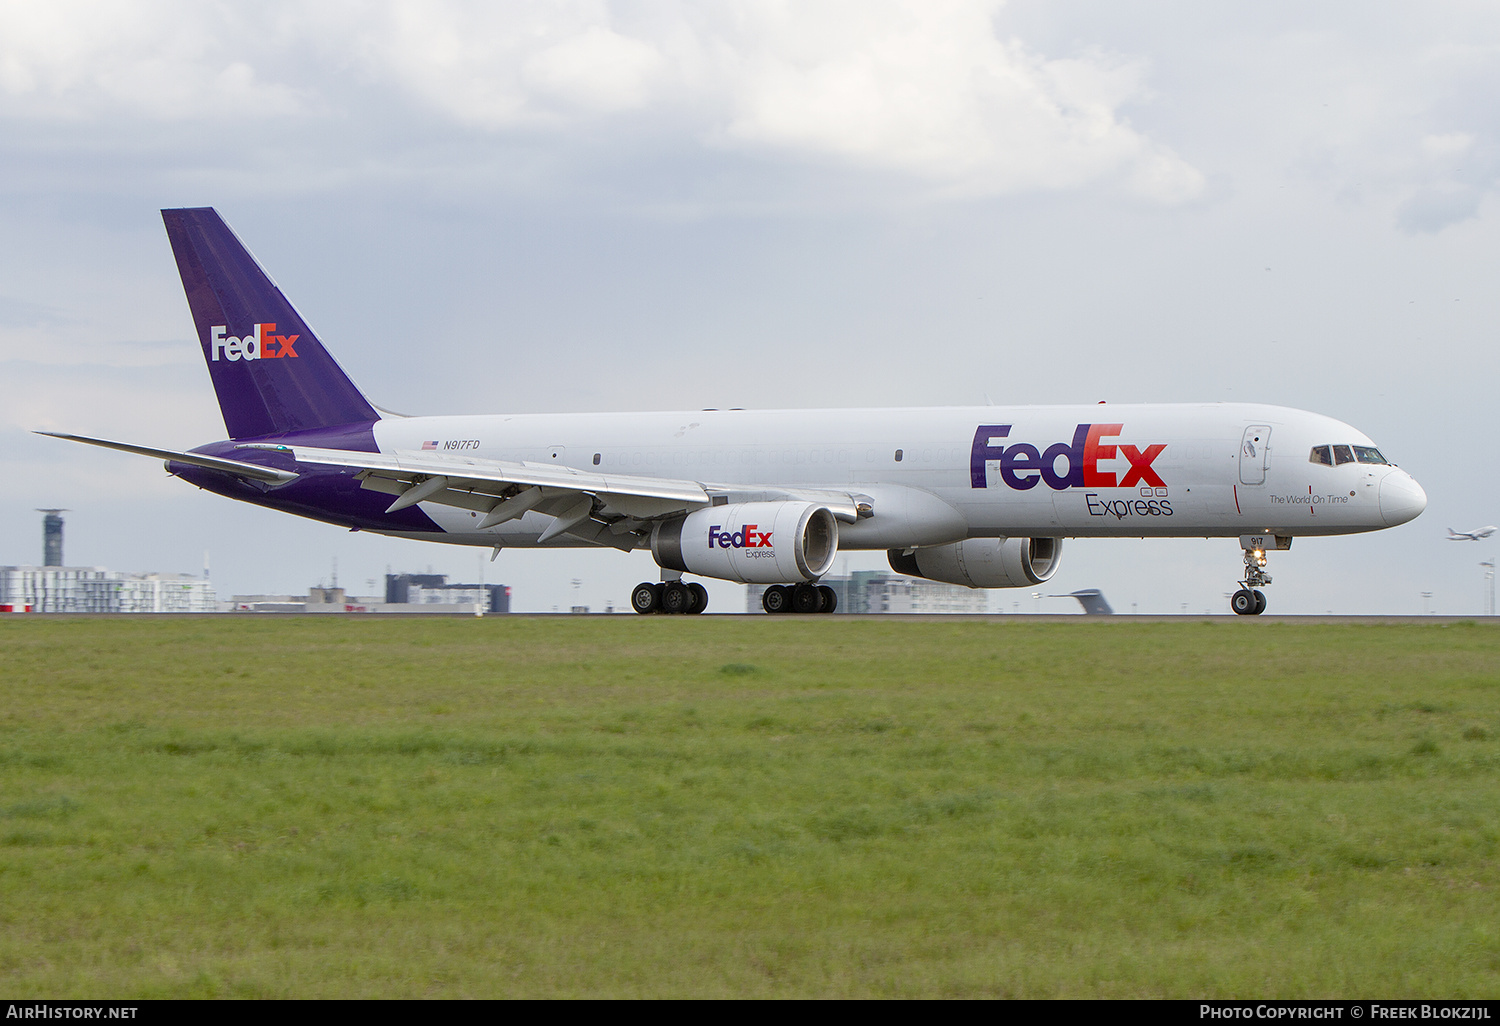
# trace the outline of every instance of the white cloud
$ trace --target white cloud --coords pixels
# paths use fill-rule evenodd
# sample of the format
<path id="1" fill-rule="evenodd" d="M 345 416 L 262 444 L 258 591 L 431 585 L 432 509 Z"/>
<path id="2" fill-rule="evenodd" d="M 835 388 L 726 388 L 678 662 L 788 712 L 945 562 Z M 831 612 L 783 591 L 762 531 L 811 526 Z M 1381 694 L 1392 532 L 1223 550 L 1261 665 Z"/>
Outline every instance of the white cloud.
<path id="1" fill-rule="evenodd" d="M 1444 160 L 1462 156 L 1472 148 L 1476 138 L 1471 134 L 1462 131 L 1428 135 L 1421 140 L 1421 148 L 1428 157 Z"/>
<path id="2" fill-rule="evenodd" d="M 369 109 L 376 96 L 403 96 L 468 132 L 588 132 L 622 114 L 652 118 L 659 129 L 695 145 L 841 169 L 901 175 L 927 194 L 970 196 L 1112 184 L 1151 200 L 1176 203 L 1199 193 L 1203 177 L 1173 152 L 1129 126 L 1119 109 L 1142 96 L 1143 65 L 1094 51 L 1052 60 L 996 33 L 994 20 L 1003 0 L 698 0 L 625 5 L 592 0 L 492 4 L 455 0 L 388 0 L 382 7 L 280 3 L 204 5 L 147 0 L 128 5 L 56 0 L 50 4 L 0 6 L 0 117 L 99 119 L 125 114 L 165 121 L 240 117 L 318 120 Z"/>
<path id="3" fill-rule="evenodd" d="M 1486 145 L 1473 133 L 1456 131 L 1427 135 L 1420 140 L 1408 177 L 1418 182 L 1397 208 L 1397 227 L 1409 234 L 1432 234 L 1479 216 L 1486 195 L 1496 187 L 1498 170 L 1492 145 Z"/>
<path id="4" fill-rule="evenodd" d="M 1119 106 L 1140 93 L 1141 66 L 1094 53 L 1066 60 L 1049 60 L 995 34 L 992 19 L 1001 4 L 966 0 L 878 5 L 840 0 L 819 6 L 820 17 L 809 17 L 805 5 L 747 3 L 732 22 L 736 32 L 722 48 L 730 70 L 720 144 L 834 158 L 852 165 L 906 172 L 943 189 L 965 195 L 1071 188 L 1114 178 L 1144 197 L 1169 202 L 1192 198 L 1202 187 L 1201 175 L 1181 159 L 1132 130 L 1118 115 Z"/>
<path id="5" fill-rule="evenodd" d="M 1407 233 L 1436 233 L 1450 226 L 1478 216 L 1485 193 L 1482 189 L 1464 183 L 1438 182 L 1418 189 L 1399 206 L 1397 213 L 1397 225 Z"/>
<path id="6" fill-rule="evenodd" d="M 625 37 L 601 25 L 595 25 L 530 57 L 522 67 L 522 81 L 535 93 L 590 112 L 609 112 L 637 108 L 647 101 L 653 81 L 662 71 L 663 58 L 651 45 Z"/>
<path id="7" fill-rule="evenodd" d="M 10 3 L 0 6 L 0 115 L 34 118 L 88 119 L 131 114 L 153 119 L 170 120 L 217 115 L 280 116 L 298 112 L 304 106 L 298 90 L 281 83 L 263 81 L 241 54 L 266 47 L 265 27 L 254 18 L 241 19 L 219 9 L 148 0 L 127 4 L 90 2 L 86 0 L 51 0 L 44 4 Z"/>

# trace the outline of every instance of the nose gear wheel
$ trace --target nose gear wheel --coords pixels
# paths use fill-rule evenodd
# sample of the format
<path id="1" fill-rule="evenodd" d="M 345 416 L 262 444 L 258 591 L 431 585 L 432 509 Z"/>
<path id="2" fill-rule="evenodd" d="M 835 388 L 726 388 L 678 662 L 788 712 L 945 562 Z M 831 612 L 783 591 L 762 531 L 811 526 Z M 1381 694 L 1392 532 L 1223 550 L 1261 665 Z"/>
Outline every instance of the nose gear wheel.
<path id="1" fill-rule="evenodd" d="M 1241 588 L 1232 595 L 1230 603 L 1232 611 L 1238 615 L 1258 615 L 1264 612 L 1267 607 L 1267 598 L 1259 588 L 1271 584 L 1272 578 L 1265 573 L 1266 557 L 1263 550 L 1244 549 L 1244 577 L 1240 582 Z"/>

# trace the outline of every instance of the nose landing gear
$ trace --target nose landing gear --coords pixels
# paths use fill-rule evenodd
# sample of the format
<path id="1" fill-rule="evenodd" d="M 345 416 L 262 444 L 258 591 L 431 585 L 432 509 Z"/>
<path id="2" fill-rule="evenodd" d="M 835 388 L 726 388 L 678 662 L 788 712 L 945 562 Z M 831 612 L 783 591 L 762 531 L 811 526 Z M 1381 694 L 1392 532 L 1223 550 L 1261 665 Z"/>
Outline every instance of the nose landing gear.
<path id="1" fill-rule="evenodd" d="M 1264 571 L 1267 561 L 1264 547 L 1248 547 L 1244 548 L 1244 577 L 1239 583 L 1243 586 L 1231 596 L 1231 608 L 1236 615 L 1258 615 L 1264 612 L 1267 606 L 1267 600 L 1264 594 L 1259 588 L 1272 583 L 1272 578 Z"/>

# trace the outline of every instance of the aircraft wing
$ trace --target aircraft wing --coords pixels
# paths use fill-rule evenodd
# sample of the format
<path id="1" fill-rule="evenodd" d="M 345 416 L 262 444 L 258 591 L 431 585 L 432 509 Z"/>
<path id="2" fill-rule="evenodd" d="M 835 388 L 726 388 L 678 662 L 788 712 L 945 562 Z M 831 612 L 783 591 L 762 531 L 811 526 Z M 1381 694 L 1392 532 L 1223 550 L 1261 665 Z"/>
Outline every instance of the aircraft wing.
<path id="1" fill-rule="evenodd" d="M 249 442 L 245 447 L 286 452 L 300 463 L 358 468 L 362 487 L 395 495 L 390 512 L 424 501 L 440 503 L 487 514 L 475 527 L 479 530 L 516 518 L 533 509 L 556 518 L 539 540 L 544 541 L 565 531 L 593 537 L 601 533 L 590 519 L 596 512 L 612 523 L 608 529 L 618 537 L 641 529 L 649 521 L 711 505 L 713 494 L 738 490 L 737 486 L 720 488 L 695 481 L 583 471 L 571 467 L 402 450 L 391 453 L 378 453 Z M 845 492 L 795 489 L 775 494 L 825 503 L 839 519 L 852 523 L 861 514 L 855 497 Z"/>
<path id="2" fill-rule="evenodd" d="M 37 434 L 138 454 L 223 472 L 239 477 L 272 483 L 284 483 L 294 480 L 299 476 L 295 473 L 243 462 L 200 454 L 160 449 L 64 433 L 38 431 Z"/>

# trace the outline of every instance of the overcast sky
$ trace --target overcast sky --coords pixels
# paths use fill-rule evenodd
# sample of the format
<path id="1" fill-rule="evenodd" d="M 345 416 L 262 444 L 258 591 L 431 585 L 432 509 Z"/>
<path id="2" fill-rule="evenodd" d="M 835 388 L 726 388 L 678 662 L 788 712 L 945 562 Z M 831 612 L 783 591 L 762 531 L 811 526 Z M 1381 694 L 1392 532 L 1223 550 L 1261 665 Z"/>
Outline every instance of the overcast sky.
<path id="1" fill-rule="evenodd" d="M 1351 3 L 1060 0 L 499 2 L 0 3 L 0 564 L 40 561 L 40 506 L 68 507 L 68 563 L 197 573 L 208 549 L 219 594 L 299 592 L 332 576 L 357 592 L 390 569 L 479 574 L 474 551 L 356 534 L 208 495 L 165 476 L 156 462 L 33 436 L 47 428 L 186 449 L 224 434 L 157 209 L 217 206 L 376 404 L 409 413 L 1247 399 L 1313 409 L 1358 425 L 1427 488 L 1428 512 L 1405 527 L 1356 538 L 1306 539 L 1272 558 L 1272 612 L 1415 612 L 1478 613 L 1484 560 L 1500 543 L 1449 544 L 1443 530 L 1500 522 L 1494 435 L 1500 315 L 1500 8 L 1491 2 Z M 1240 566 L 1235 541 L 1070 541 L 1047 593 L 1099 586 L 1121 612 L 1221 611 Z M 518 609 L 626 603 L 631 583 L 656 576 L 649 554 L 506 552 L 483 573 L 513 586 Z M 1067 611 L 1070 603 L 995 591 L 993 607 Z M 715 609 L 741 608 L 741 588 L 709 582 Z M 723 355 L 750 351 L 756 372 L 732 370 Z M 854 554 L 848 568 L 883 566 L 883 555 Z"/>

